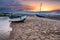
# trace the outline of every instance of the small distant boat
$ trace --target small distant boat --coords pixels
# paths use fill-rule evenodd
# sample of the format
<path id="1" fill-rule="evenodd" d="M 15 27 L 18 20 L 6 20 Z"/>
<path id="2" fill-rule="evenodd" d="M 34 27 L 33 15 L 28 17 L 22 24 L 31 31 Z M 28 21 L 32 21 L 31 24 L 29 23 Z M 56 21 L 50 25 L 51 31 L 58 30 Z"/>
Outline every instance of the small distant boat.
<path id="1" fill-rule="evenodd" d="M 28 17 L 26 16 L 10 16 L 9 18 L 11 19 L 8 21 L 13 22 L 24 22 L 24 20 Z"/>
<path id="2" fill-rule="evenodd" d="M 60 14 L 49 12 L 46 13 L 42 12 L 41 13 L 42 4 L 41 2 L 40 7 L 40 12 L 37 14 L 35 15 L 38 17 L 47 18 L 51 19 L 55 19 L 60 20 Z"/>
<path id="3" fill-rule="evenodd" d="M 42 4 L 42 3 L 41 1 L 40 8 L 40 12 L 37 14 L 35 15 L 38 17 L 44 17 L 44 15 L 40 15 Z"/>

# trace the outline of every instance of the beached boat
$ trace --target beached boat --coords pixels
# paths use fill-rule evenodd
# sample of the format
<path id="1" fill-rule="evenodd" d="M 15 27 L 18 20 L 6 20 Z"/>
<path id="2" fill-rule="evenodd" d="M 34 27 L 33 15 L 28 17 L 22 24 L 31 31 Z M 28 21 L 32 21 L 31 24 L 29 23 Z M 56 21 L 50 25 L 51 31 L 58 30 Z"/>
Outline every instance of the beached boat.
<path id="1" fill-rule="evenodd" d="M 8 21 L 13 22 L 24 22 L 24 20 L 28 17 L 26 16 L 10 16 L 9 18 L 10 20 Z"/>
<path id="2" fill-rule="evenodd" d="M 35 15 L 38 17 L 46 18 L 55 19 L 59 19 L 60 21 L 60 14 L 59 13 L 51 12 L 43 12 L 41 11 L 42 7 L 42 2 L 40 5 L 40 12 L 37 14 Z"/>

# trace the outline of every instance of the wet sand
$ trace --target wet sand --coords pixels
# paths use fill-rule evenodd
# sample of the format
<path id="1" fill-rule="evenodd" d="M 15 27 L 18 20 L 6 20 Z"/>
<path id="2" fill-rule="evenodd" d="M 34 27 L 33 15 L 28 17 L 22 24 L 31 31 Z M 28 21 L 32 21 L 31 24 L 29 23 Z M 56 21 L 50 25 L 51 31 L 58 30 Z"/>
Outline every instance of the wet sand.
<path id="1" fill-rule="evenodd" d="M 9 40 L 60 40 L 60 21 L 58 20 L 54 20 L 45 18 L 33 17 L 28 17 L 25 21 L 24 23 L 11 23 L 11 27 L 13 28 L 11 33 L 10 36 Z"/>
<path id="2" fill-rule="evenodd" d="M 5 33 L 0 32 L 0 40 L 8 40 L 9 38 L 9 36 L 10 32 L 3 32 Z"/>

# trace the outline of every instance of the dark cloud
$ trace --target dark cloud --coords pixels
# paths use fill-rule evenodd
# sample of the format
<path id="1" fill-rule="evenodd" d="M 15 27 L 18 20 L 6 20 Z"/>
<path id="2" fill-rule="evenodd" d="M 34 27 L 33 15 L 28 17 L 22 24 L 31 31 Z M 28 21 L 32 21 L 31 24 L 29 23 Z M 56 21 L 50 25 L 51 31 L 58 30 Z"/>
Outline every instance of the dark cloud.
<path id="1" fill-rule="evenodd" d="M 35 9 L 31 6 L 25 5 L 21 5 L 23 6 L 14 6 L 4 7 L 0 7 L 0 12 L 7 12 L 18 11 L 22 11 L 27 10 L 25 11 L 29 10 L 33 10 Z"/>
<path id="2" fill-rule="evenodd" d="M 0 6 L 8 6 L 6 5 L 10 6 L 14 6 L 23 5 L 20 3 L 23 3 L 25 1 L 27 2 L 27 4 L 29 3 L 27 1 L 32 2 L 39 2 L 43 1 L 48 2 L 58 2 L 56 3 L 60 2 L 60 0 L 5 0 L 0 0 Z M 20 2 L 20 1 L 21 1 L 21 2 Z"/>
<path id="3" fill-rule="evenodd" d="M 9 9 L 9 11 L 14 10 L 18 11 L 25 10 L 32 10 L 33 9 L 32 6 L 25 5 L 21 4 L 19 0 L 0 0 L 0 5 L 1 3 L 0 7 L 0 11 L 6 11 L 4 10 L 8 11 Z"/>
<path id="4" fill-rule="evenodd" d="M 14 0 L 0 0 L 0 6 L 5 6 L 9 5 L 10 6 L 15 5 L 13 6 L 17 5 L 16 6 L 21 4 L 18 2 L 20 1 Z"/>
<path id="5" fill-rule="evenodd" d="M 60 0 L 21 0 L 24 1 L 60 1 Z"/>

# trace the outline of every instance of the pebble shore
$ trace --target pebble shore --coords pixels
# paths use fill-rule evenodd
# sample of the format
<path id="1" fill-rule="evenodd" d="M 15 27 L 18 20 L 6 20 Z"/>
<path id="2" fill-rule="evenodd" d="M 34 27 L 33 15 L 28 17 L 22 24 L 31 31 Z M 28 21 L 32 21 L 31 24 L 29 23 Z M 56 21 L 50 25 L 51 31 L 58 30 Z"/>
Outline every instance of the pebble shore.
<path id="1" fill-rule="evenodd" d="M 11 27 L 13 28 L 11 32 L 9 40 L 60 40 L 60 21 L 58 20 L 54 20 L 45 18 L 41 18 L 34 16 L 36 17 L 27 17 L 27 19 L 22 23 L 11 23 Z"/>

